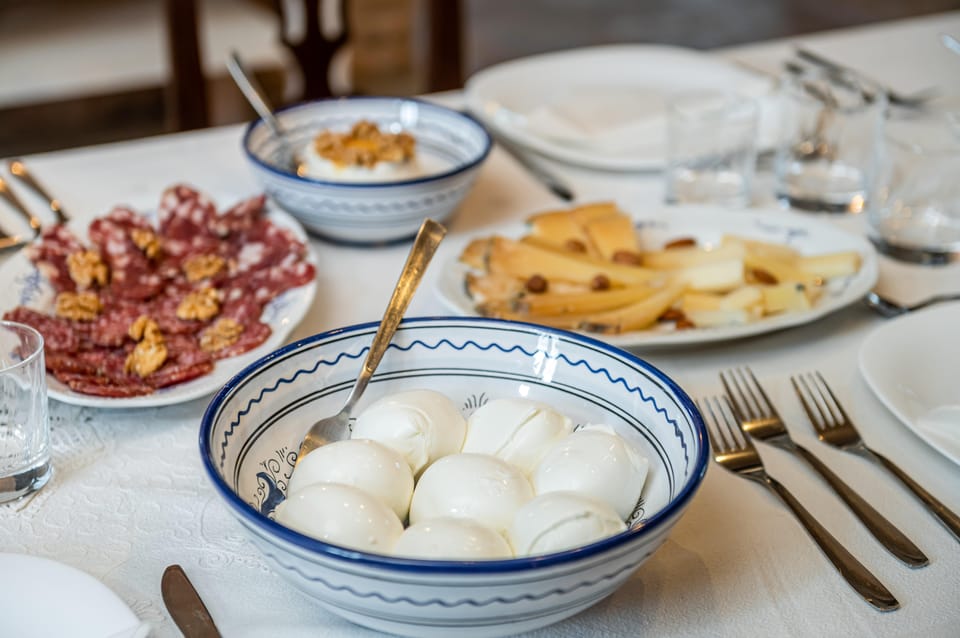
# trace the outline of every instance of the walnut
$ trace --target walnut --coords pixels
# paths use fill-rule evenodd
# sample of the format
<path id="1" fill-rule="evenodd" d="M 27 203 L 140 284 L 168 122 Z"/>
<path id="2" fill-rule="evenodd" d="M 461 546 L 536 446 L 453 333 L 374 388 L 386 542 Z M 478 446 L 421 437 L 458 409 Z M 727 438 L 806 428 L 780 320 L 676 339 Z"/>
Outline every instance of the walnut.
<path id="1" fill-rule="evenodd" d="M 93 250 L 83 250 L 72 253 L 67 256 L 67 263 L 69 275 L 80 289 L 90 288 L 95 283 L 99 286 L 106 286 L 108 279 L 108 268 L 103 262 L 99 253 Z"/>
<path id="2" fill-rule="evenodd" d="M 207 352 L 213 352 L 222 349 L 235 343 L 244 330 L 244 326 L 233 319 L 229 318 L 222 318 L 201 333 L 199 343 L 201 349 Z"/>
<path id="3" fill-rule="evenodd" d="M 215 254 L 205 254 L 203 255 L 194 255 L 185 260 L 182 267 L 188 281 L 192 283 L 216 275 L 224 266 L 226 262 L 223 258 Z"/>
<path id="4" fill-rule="evenodd" d="M 126 359 L 124 368 L 126 372 L 133 372 L 142 378 L 147 376 L 161 367 L 167 359 L 168 353 L 165 341 L 157 323 L 147 315 L 141 315 L 129 326 L 128 333 L 132 339 L 139 342 Z"/>
<path id="5" fill-rule="evenodd" d="M 140 341 L 125 361 L 125 371 L 134 373 L 141 377 L 145 377 L 160 368 L 167 359 L 168 353 L 164 339 L 160 335 L 159 339 L 145 339 Z"/>
<path id="6" fill-rule="evenodd" d="M 143 251 L 146 256 L 150 259 L 156 258 L 160 252 L 160 242 L 156 235 L 152 230 L 146 229 L 134 228 L 130 234 L 132 240 L 139 249 Z"/>
<path id="7" fill-rule="evenodd" d="M 218 292 L 213 288 L 207 287 L 200 290 L 193 291 L 185 296 L 178 306 L 176 312 L 177 317 L 184 320 L 198 320 L 205 321 L 217 315 L 220 310 L 220 298 Z"/>
<path id="8" fill-rule="evenodd" d="M 102 305 L 97 294 L 93 292 L 63 292 L 58 294 L 55 303 L 55 312 L 57 316 L 80 321 L 93 321 L 98 316 L 102 309 Z"/>
<path id="9" fill-rule="evenodd" d="M 140 341 L 143 339 L 154 339 L 161 335 L 159 327 L 157 323 L 147 315 L 141 315 L 132 323 L 128 329 L 129 336 L 135 341 Z"/>
<path id="10" fill-rule="evenodd" d="M 326 129 L 317 135 L 314 141 L 314 147 L 317 154 L 339 166 L 355 166 L 372 168 L 379 162 L 401 162 L 411 160 L 415 154 L 415 139 L 408 133 L 389 134 L 381 132 L 375 123 L 363 120 L 356 123 L 348 133 L 337 133 Z"/>

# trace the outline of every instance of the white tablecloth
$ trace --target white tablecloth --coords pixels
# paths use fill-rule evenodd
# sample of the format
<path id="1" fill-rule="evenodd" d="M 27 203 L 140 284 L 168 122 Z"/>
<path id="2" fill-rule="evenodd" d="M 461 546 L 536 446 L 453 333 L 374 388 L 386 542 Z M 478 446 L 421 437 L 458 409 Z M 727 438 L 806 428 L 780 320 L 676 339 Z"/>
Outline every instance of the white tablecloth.
<path id="1" fill-rule="evenodd" d="M 769 469 L 896 594 L 903 609 L 882 615 L 861 601 L 847 586 L 791 515 L 773 496 L 713 465 L 699 493 L 667 542 L 615 595 L 575 617 L 536 634 L 544 636 L 693 636 L 960 635 L 960 544 L 895 481 L 867 461 L 818 444 L 786 382 L 791 373 L 819 369 L 829 379 L 870 442 L 956 511 L 960 509 L 960 468 L 923 443 L 881 406 L 858 373 L 856 357 L 861 341 L 883 321 L 858 304 L 825 319 L 796 329 L 735 342 L 643 354 L 673 377 L 693 396 L 719 392 L 717 371 L 734 365 L 749 364 L 765 383 L 798 440 L 811 448 L 927 553 L 932 564 L 912 571 L 885 552 L 808 467 L 778 451 L 764 449 Z M 206 399 L 175 406 L 141 411 L 112 411 L 52 404 L 52 433 L 56 473 L 50 485 L 29 499 L 0 507 L 0 550 L 51 557 L 84 570 L 111 586 L 160 637 L 178 635 L 160 599 L 159 579 L 166 564 L 181 563 L 191 577 L 225 636 L 279 635 L 362 636 L 373 634 L 324 611 L 269 570 L 216 497 L 202 471 L 197 446 L 198 424 Z M 157 198 L 164 187 L 183 180 L 215 195 L 245 196 L 258 190 L 239 151 L 240 126 L 31 157 L 28 164 L 78 216 L 100 214 L 116 203 Z M 847 61 L 904 90 L 936 84 L 950 91 L 960 77 L 960 60 L 939 47 L 938 32 L 960 33 L 960 12 L 802 38 L 802 42 Z M 319 263 L 317 300 L 292 338 L 379 317 L 394 280 L 381 274 L 399 271 L 408 246 L 360 250 L 315 242 Z M 495 150 L 455 220 L 437 260 L 451 259 L 464 235 L 558 204 L 508 156 Z M 605 175 L 555 166 L 571 179 L 581 200 L 614 198 L 630 211 L 659 205 L 662 184 L 656 175 Z M 907 267 L 884 260 L 880 287 L 905 296 L 921 296 L 932 289 L 960 289 L 960 269 Z M 782 41 L 719 52 L 772 70 L 789 54 L 790 43 Z M 423 284 L 410 309 L 410 316 L 445 313 L 432 289 L 435 269 Z M 837 221 L 857 228 L 862 218 Z M 917 338 L 957 338 L 953 335 L 924 335 Z"/>

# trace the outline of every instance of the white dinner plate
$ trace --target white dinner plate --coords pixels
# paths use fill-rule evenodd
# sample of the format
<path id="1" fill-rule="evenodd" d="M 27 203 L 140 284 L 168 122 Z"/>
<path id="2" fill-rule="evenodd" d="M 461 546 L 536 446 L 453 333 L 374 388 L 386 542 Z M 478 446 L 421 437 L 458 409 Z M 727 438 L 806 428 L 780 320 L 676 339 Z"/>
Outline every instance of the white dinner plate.
<path id="1" fill-rule="evenodd" d="M 716 245 L 726 233 L 792 246 L 803 254 L 819 254 L 843 251 L 857 251 L 862 257 L 861 267 L 855 275 L 830 280 L 821 296 L 810 310 L 766 317 L 748 324 L 674 331 L 668 324 L 647 330 L 611 335 L 588 333 L 596 338 L 620 347 L 642 347 L 646 348 L 715 342 L 751 336 L 808 323 L 861 299 L 876 283 L 878 272 L 876 252 L 865 238 L 809 217 L 776 209 L 736 211 L 709 206 L 690 205 L 633 215 L 642 247 L 649 249 L 658 248 L 668 241 L 681 237 L 693 237 L 701 246 Z M 465 290 L 464 279 L 470 268 L 458 261 L 459 251 L 445 267 L 437 281 L 437 292 L 441 300 L 453 311 L 467 315 L 476 315 L 474 305 Z M 523 224 L 511 224 L 477 233 L 477 238 L 495 234 L 517 238 L 527 233 Z"/>
<path id="2" fill-rule="evenodd" d="M 466 82 L 466 105 L 484 124 L 509 140 L 554 159 L 603 170 L 656 170 L 664 166 L 666 142 L 666 103 L 671 94 L 695 91 L 718 90 L 758 98 L 760 106 L 759 149 L 773 149 L 777 136 L 776 101 L 773 97 L 773 81 L 711 55 L 689 49 L 657 45 L 612 45 L 545 54 L 505 62 L 479 71 Z"/>
<path id="3" fill-rule="evenodd" d="M 945 303 L 899 317 L 885 323 L 870 333 L 862 343 L 859 354 L 859 368 L 868 385 L 885 406 L 918 436 L 960 466 L 960 393 L 956 382 L 960 377 L 960 340 L 956 336 L 960 320 L 960 303 Z"/>
<path id="4" fill-rule="evenodd" d="M 286 338 L 307 313 L 315 296 L 316 284 L 315 279 L 307 284 L 287 291 L 272 300 L 264 309 L 260 319 L 272 328 L 272 332 L 268 339 L 258 347 L 241 355 L 217 361 L 211 373 L 189 381 L 157 390 L 150 395 L 116 398 L 95 396 L 77 392 L 60 382 L 50 372 L 46 375 L 49 397 L 69 404 L 102 408 L 138 408 L 163 406 L 184 402 L 214 393 L 240 369 L 284 344 Z M 49 283 L 22 251 L 8 259 L 0 269 L 0 281 L 13 286 L 0 302 L 0 315 L 20 304 L 49 314 L 54 307 L 55 294 Z M 277 226 L 289 229 L 307 245 L 307 260 L 316 266 L 316 257 L 310 246 L 305 232 L 299 222 L 282 210 L 271 208 L 268 202 L 268 218 Z M 78 220 L 70 221 L 70 227 L 81 239 L 85 239 L 90 220 Z M 213 200 L 226 203 L 227 198 Z M 146 211 L 145 207 L 136 210 Z"/>
<path id="5" fill-rule="evenodd" d="M 53 636 L 69 636 L 73 638 L 145 638 L 149 633 L 149 626 L 139 620 L 124 602 L 99 580 L 80 570 L 49 559 L 20 554 L 0 553 L 0 624 L 0 635 L 22 638 L 47 638 Z"/>

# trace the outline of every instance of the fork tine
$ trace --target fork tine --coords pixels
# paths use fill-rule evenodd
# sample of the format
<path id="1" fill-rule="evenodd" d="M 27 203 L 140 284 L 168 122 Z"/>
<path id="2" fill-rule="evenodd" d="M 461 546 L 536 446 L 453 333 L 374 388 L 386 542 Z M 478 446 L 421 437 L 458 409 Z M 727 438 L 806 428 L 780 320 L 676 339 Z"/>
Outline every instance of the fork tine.
<path id="1" fill-rule="evenodd" d="M 809 374 L 799 376 L 801 383 L 808 394 L 810 402 L 815 406 L 820 416 L 821 425 L 821 429 L 825 430 L 834 427 L 839 421 L 836 417 L 823 392 L 817 384 L 814 378 Z"/>
<path id="2" fill-rule="evenodd" d="M 835 395 L 819 371 L 816 371 L 815 374 L 820 383 L 832 400 L 834 406 L 842 419 L 837 420 L 846 423 L 851 423 L 851 420 Z"/>
<path id="3" fill-rule="evenodd" d="M 737 375 L 738 369 L 732 369 L 720 373 L 720 378 L 736 417 L 740 421 L 757 419 L 762 416 L 755 407 L 755 405 L 751 405 L 741 378 Z"/>
<path id="4" fill-rule="evenodd" d="M 739 428 L 737 420 L 733 416 L 731 402 L 725 397 L 706 397 L 697 403 L 703 413 L 709 414 L 709 418 L 705 419 L 711 434 L 711 442 L 716 454 L 725 454 L 749 449 L 753 446 L 745 436 L 738 437 Z"/>
<path id="5" fill-rule="evenodd" d="M 800 385 L 802 383 L 808 393 L 809 389 L 806 384 L 805 379 L 799 377 L 800 381 L 798 384 L 798 377 L 791 376 L 790 380 L 796 393 L 809 420 L 817 432 L 822 432 L 826 427 L 826 420 L 819 406 L 811 399 L 809 402 Z M 820 419 L 813 410 L 815 405 L 820 412 Z"/>
<path id="6" fill-rule="evenodd" d="M 745 369 L 752 381 L 754 386 L 763 400 L 768 415 L 777 415 L 777 412 L 772 401 L 770 399 L 750 368 L 746 367 Z"/>

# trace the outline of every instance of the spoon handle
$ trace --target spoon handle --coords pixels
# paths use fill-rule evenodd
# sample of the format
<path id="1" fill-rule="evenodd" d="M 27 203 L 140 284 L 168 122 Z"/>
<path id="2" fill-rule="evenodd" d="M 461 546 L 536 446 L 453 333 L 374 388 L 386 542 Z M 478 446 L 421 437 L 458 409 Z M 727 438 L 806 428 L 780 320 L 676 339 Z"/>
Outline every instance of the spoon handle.
<path id="1" fill-rule="evenodd" d="M 227 61 L 227 68 L 236 84 L 250 104 L 270 129 L 273 134 L 279 138 L 283 139 L 283 130 L 273 113 L 271 106 L 267 102 L 263 90 L 258 84 L 254 77 L 246 72 L 237 53 L 232 51 Z"/>
<path id="2" fill-rule="evenodd" d="M 427 218 L 422 224 L 403 268 L 354 386 L 342 410 L 349 413 L 357 399 L 361 396 L 388 347 L 399 324 L 440 242 L 446 234 L 446 228 L 434 220 Z"/>

